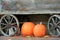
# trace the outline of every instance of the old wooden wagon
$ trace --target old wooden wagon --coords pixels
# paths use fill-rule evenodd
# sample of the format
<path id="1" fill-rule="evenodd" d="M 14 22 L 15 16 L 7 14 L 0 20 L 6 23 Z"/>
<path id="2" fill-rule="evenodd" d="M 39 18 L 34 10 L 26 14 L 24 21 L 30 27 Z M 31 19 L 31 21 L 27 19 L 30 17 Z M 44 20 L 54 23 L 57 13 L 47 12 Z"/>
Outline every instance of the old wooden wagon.
<path id="1" fill-rule="evenodd" d="M 51 35 L 52 36 L 60 36 L 60 0 L 0 0 L 0 33 L 5 36 L 12 36 L 16 34 L 18 32 L 19 35 L 18 29 L 22 27 L 21 26 L 23 22 L 28 22 L 26 21 L 30 22 L 29 21 L 36 23 L 36 24 L 41 22 L 46 25 L 47 29 L 47 34 Z M 52 26 L 53 26 L 53 27 L 52 28 Z M 7 29 L 8 29 L 8 30 L 7 31 Z"/>

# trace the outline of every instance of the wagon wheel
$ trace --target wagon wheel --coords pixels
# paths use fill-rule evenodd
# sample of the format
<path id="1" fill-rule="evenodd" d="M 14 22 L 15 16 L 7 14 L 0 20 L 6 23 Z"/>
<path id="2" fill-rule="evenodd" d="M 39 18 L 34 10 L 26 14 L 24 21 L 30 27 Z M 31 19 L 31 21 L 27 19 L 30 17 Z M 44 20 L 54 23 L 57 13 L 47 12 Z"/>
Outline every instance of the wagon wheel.
<path id="1" fill-rule="evenodd" d="M 12 35 L 16 34 L 16 32 L 17 32 L 19 27 L 19 23 L 17 19 L 14 15 L 5 15 L 1 17 L 0 24 L 0 29 L 1 33 L 5 36 L 14 36 Z"/>
<path id="2" fill-rule="evenodd" d="M 54 15 L 50 17 L 48 21 L 48 28 L 47 26 L 48 30 L 48 31 L 51 36 L 55 36 L 56 37 L 60 36 L 60 16 L 58 15 Z"/>

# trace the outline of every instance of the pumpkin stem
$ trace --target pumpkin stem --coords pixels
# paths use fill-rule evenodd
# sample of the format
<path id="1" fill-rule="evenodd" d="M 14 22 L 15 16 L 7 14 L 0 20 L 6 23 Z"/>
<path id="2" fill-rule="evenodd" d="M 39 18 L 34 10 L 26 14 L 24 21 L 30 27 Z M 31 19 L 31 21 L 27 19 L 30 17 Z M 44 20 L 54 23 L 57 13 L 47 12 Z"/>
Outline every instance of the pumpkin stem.
<path id="1" fill-rule="evenodd" d="M 42 24 L 42 22 L 39 23 Z"/>

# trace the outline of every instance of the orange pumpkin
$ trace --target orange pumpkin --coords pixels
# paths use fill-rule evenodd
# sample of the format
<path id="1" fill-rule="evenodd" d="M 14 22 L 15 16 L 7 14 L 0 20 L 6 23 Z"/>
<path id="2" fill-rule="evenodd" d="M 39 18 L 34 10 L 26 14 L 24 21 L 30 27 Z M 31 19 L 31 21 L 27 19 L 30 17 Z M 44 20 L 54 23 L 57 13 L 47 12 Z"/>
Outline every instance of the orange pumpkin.
<path id="1" fill-rule="evenodd" d="M 39 37 L 45 36 L 46 32 L 46 28 L 45 25 L 41 24 L 38 24 L 34 27 L 33 34 L 34 32 L 34 36 L 41 36 Z"/>
<path id="2" fill-rule="evenodd" d="M 26 22 L 22 25 L 21 32 L 22 36 L 32 36 L 33 34 L 33 29 L 35 25 L 34 23 L 30 22 Z"/>

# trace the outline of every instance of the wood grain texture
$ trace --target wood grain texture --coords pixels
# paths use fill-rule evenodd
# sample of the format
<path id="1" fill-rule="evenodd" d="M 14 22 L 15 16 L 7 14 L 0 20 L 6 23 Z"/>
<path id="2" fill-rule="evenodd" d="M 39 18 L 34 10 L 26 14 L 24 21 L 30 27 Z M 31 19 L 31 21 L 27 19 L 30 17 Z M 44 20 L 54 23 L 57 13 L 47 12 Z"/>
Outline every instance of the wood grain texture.
<path id="1" fill-rule="evenodd" d="M 60 0 L 16 0 L 18 1 L 15 0 L 15 2 L 14 0 L 12 4 L 14 5 L 11 5 L 11 3 L 9 4 L 5 2 L 5 3 L 3 1 L 2 4 L 3 6 L 2 6 L 4 10 L 8 10 L 13 11 L 13 10 L 18 11 L 16 10 L 23 11 L 37 11 L 37 10 L 41 11 L 45 10 L 44 11 L 48 10 L 46 11 L 60 11 Z M 14 4 L 16 2 L 17 2 L 15 5 Z M 3 5 L 3 2 L 4 4 L 6 5 Z M 32 2 L 33 1 L 35 2 Z"/>

